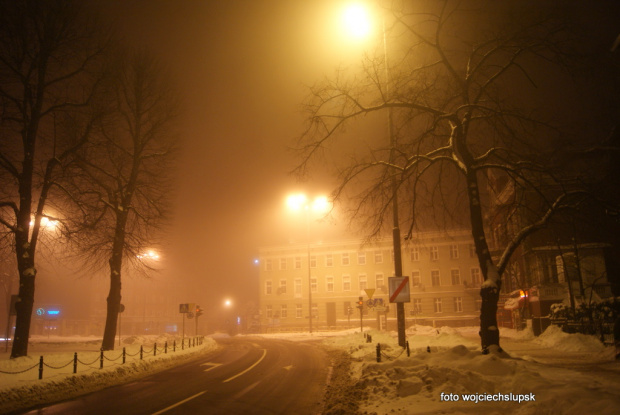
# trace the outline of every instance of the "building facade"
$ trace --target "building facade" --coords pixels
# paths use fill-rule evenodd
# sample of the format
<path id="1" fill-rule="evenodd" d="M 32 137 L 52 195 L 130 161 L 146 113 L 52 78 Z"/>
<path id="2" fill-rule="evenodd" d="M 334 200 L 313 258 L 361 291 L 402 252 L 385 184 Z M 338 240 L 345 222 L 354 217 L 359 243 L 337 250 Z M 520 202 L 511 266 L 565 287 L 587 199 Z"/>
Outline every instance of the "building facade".
<path id="1" fill-rule="evenodd" d="M 312 327 L 316 330 L 366 326 L 392 329 L 396 328 L 396 306 L 389 303 L 388 279 L 394 275 L 392 239 L 385 239 L 369 244 L 363 244 L 359 241 L 338 241 L 307 245 L 298 244 L 260 248 L 259 252 L 260 272 L 259 314 L 261 331 L 298 330 L 309 330 L 309 315 L 312 308 Z M 479 289 L 482 277 L 470 234 L 467 230 L 447 233 L 423 233 L 402 246 L 403 275 L 410 277 L 410 302 L 405 303 L 406 325 L 412 324 L 466 326 L 479 324 Z M 361 313 L 357 303 L 363 301 Z M 312 304 L 308 299 L 311 290 Z"/>

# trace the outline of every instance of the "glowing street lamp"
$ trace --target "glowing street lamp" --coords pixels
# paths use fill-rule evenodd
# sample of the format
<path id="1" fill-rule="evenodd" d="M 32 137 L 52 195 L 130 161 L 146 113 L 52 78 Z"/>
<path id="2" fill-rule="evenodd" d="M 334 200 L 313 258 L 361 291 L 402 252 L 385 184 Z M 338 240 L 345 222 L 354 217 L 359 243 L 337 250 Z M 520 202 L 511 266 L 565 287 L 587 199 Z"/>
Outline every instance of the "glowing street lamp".
<path id="1" fill-rule="evenodd" d="M 362 33 L 366 37 L 370 32 L 371 20 L 365 8 L 360 4 L 354 4 L 345 10 L 344 17 L 345 26 L 349 29 L 352 35 L 359 38 Z M 402 266 L 398 203 L 398 185 L 394 176 L 391 179 L 392 195 L 393 233 L 394 267 L 395 277 L 402 277 Z M 397 326 L 399 345 L 404 348 L 406 344 L 405 331 L 405 323 L 404 302 L 397 302 Z M 384 19 L 383 24 L 383 42 L 385 74 L 385 92 L 389 93 L 389 72 L 387 48 L 387 38 Z M 390 164 L 395 156 L 395 139 L 392 130 L 392 115 L 391 108 L 388 106 L 388 116 L 387 125 L 390 144 Z"/>
<path id="2" fill-rule="evenodd" d="M 307 242 L 308 279 L 309 316 L 309 333 L 312 333 L 312 322 L 313 318 L 312 311 L 312 283 L 310 259 L 310 212 L 321 213 L 326 213 L 331 208 L 331 204 L 326 196 L 320 196 L 311 201 L 308 198 L 305 194 L 298 193 L 300 194 L 294 194 L 287 197 L 286 203 L 290 210 L 295 211 L 305 210 L 306 214 L 307 234 L 306 232 Z"/>

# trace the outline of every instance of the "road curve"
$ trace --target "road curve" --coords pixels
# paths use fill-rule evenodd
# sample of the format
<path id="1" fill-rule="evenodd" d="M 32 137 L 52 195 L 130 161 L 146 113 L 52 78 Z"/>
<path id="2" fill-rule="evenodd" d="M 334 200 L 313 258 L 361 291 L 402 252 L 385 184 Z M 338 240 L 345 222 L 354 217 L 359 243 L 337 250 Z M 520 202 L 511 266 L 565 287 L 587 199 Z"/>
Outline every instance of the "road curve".
<path id="1" fill-rule="evenodd" d="M 319 414 L 328 374 L 329 359 L 322 349 L 308 342 L 292 342 L 283 340 L 243 337 L 217 340 L 221 348 L 188 363 L 143 378 L 127 384 L 115 386 L 67 401 L 31 410 L 26 414 L 87 414 L 91 415 L 128 414 L 136 415 L 215 414 L 283 414 L 310 415 Z"/>

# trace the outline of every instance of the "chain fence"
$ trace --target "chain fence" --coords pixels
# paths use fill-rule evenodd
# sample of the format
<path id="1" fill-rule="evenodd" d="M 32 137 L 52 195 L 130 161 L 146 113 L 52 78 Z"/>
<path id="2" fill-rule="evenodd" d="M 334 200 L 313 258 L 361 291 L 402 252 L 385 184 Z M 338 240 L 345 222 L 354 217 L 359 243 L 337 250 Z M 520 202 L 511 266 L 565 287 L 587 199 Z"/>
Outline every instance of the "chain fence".
<path id="1" fill-rule="evenodd" d="M 144 360 L 145 355 L 157 356 L 157 352 L 166 354 L 170 351 L 166 340 L 161 348 L 154 342 L 152 348 L 145 349 L 144 345 L 140 345 L 139 351 L 132 354 L 127 352 L 126 347 L 124 347 L 118 356 L 112 358 L 114 351 L 109 351 L 107 356 L 103 349 L 100 349 L 99 356 L 91 362 L 84 362 L 78 358 L 78 353 L 74 352 L 73 358 L 66 363 L 58 365 L 47 364 L 44 360 L 44 356 L 40 356 L 38 363 L 32 366 L 15 371 L 8 371 L 0 370 L 0 374 L 11 375 L 18 375 L 38 368 L 38 379 L 43 379 L 44 368 L 55 370 L 61 370 L 73 364 L 73 374 L 77 374 L 79 365 L 87 369 L 85 370 L 96 368 L 97 364 L 99 369 L 104 368 L 104 361 L 115 362 L 122 359 L 122 364 L 126 363 L 128 357 L 133 358 L 139 355 L 139 359 L 131 359 L 134 360 Z M 204 336 L 198 336 L 181 340 L 180 350 L 184 350 L 187 344 L 188 348 L 199 346 L 204 343 Z M 175 339 L 173 340 L 172 347 L 172 353 L 176 352 L 178 346 Z M 94 352 L 84 352 L 88 354 Z"/>

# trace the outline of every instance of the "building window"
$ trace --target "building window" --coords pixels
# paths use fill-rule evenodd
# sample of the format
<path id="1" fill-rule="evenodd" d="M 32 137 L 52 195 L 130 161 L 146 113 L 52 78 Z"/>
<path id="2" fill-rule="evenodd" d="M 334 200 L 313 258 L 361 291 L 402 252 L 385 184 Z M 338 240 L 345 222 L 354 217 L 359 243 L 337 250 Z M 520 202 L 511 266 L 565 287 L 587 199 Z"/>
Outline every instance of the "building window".
<path id="1" fill-rule="evenodd" d="M 477 287 L 481 285 L 481 281 L 480 270 L 479 268 L 471 268 L 471 275 L 472 285 L 475 287 Z"/>
<path id="2" fill-rule="evenodd" d="M 278 291 L 279 294 L 286 294 L 287 290 L 287 282 L 285 279 L 281 279 L 283 280 L 280 280 L 280 285 Z"/>
<path id="3" fill-rule="evenodd" d="M 436 246 L 431 246 L 430 249 L 430 260 L 432 261 L 436 261 L 439 259 L 438 256 L 438 247 Z"/>
<path id="4" fill-rule="evenodd" d="M 341 260 L 341 265 L 346 266 L 348 266 L 350 263 L 350 258 L 349 253 L 342 253 Z"/>
<path id="5" fill-rule="evenodd" d="M 412 248 L 410 252 L 410 257 L 412 262 L 416 262 L 419 261 L 419 247 L 417 246 L 412 247 Z"/>
<path id="6" fill-rule="evenodd" d="M 358 265 L 365 265 L 366 263 L 366 253 L 364 252 L 359 252 L 358 255 Z"/>
<path id="7" fill-rule="evenodd" d="M 453 259 L 458 259 L 459 257 L 459 253 L 458 246 L 457 244 L 453 244 L 451 245 L 450 246 L 450 258 Z"/>
<path id="8" fill-rule="evenodd" d="M 385 291 L 385 283 L 384 274 L 382 273 L 377 273 L 375 277 L 376 279 L 376 288 Z"/>
<path id="9" fill-rule="evenodd" d="M 325 266 L 328 267 L 332 267 L 333 265 L 333 255 L 331 254 L 326 254 L 325 257 Z"/>
<path id="10" fill-rule="evenodd" d="M 442 313 L 442 299 L 440 298 L 434 298 L 434 312 L 437 313 Z"/>
<path id="11" fill-rule="evenodd" d="M 326 276 L 326 291 L 329 292 L 333 292 L 334 290 L 334 280 L 333 276 Z"/>
<path id="12" fill-rule="evenodd" d="M 317 259 L 315 255 L 311 255 L 313 256 L 310 256 L 310 267 L 312 268 L 316 268 L 317 266 Z"/>
<path id="13" fill-rule="evenodd" d="M 314 277 L 310 279 L 311 291 L 313 293 L 319 292 L 318 291 L 317 280 L 318 279 Z"/>
<path id="14" fill-rule="evenodd" d="M 438 270 L 431 270 L 431 280 L 432 286 L 439 286 L 440 284 L 440 271 Z"/>
<path id="15" fill-rule="evenodd" d="M 287 306 L 288 305 L 281 305 L 280 313 L 280 317 L 282 318 L 286 318 L 288 317 Z"/>
<path id="16" fill-rule="evenodd" d="M 268 295 L 272 294 L 272 281 L 270 280 L 266 280 L 265 283 L 265 294 Z"/>
<path id="17" fill-rule="evenodd" d="M 476 251 L 475 246 L 474 244 L 470 244 L 469 247 L 469 252 L 470 258 L 472 258 L 476 257 Z"/>
<path id="18" fill-rule="evenodd" d="M 420 271 L 418 270 L 414 270 L 413 272 L 412 270 L 412 275 L 411 282 L 412 286 L 417 286 L 421 285 Z"/>
<path id="19" fill-rule="evenodd" d="M 295 269 L 301 269 L 302 267 L 302 260 L 300 256 L 296 256 L 298 257 L 295 257 L 294 265 Z"/>
<path id="20" fill-rule="evenodd" d="M 459 269 L 452 269 L 451 272 L 451 277 L 452 285 L 459 285 L 461 284 L 460 271 Z"/>
<path id="21" fill-rule="evenodd" d="M 268 271 L 272 271 L 273 268 L 272 261 L 271 259 L 266 259 L 265 262 L 265 270 Z"/>
<path id="22" fill-rule="evenodd" d="M 414 314 L 418 314 L 422 313 L 422 300 L 419 298 L 414 298 L 412 303 L 413 309 Z"/>
<path id="23" fill-rule="evenodd" d="M 351 279 L 350 275 L 343 275 L 343 291 L 351 291 Z"/>
<path id="24" fill-rule="evenodd" d="M 295 313 L 296 318 L 303 318 L 303 305 L 301 304 L 296 304 L 296 308 Z"/>
<path id="25" fill-rule="evenodd" d="M 301 297 L 302 293 L 302 280 L 299 278 L 294 280 L 294 293 L 296 297 Z"/>
<path id="26" fill-rule="evenodd" d="M 287 262 L 286 258 L 281 258 L 280 261 L 280 270 L 286 270 L 287 268 Z"/>
<path id="27" fill-rule="evenodd" d="M 267 305 L 266 308 L 266 317 L 269 318 L 273 318 L 273 310 L 271 305 Z"/>
<path id="28" fill-rule="evenodd" d="M 382 264 L 383 262 L 383 253 L 380 251 L 375 251 L 374 255 L 374 259 L 376 264 Z"/>
<path id="29" fill-rule="evenodd" d="M 359 287 L 360 291 L 362 291 L 368 288 L 367 283 L 367 277 L 365 274 L 361 274 L 360 276 L 359 274 Z"/>
<path id="30" fill-rule="evenodd" d="M 461 312 L 463 311 L 462 306 L 462 298 L 460 297 L 454 297 L 454 311 L 457 312 Z"/>

